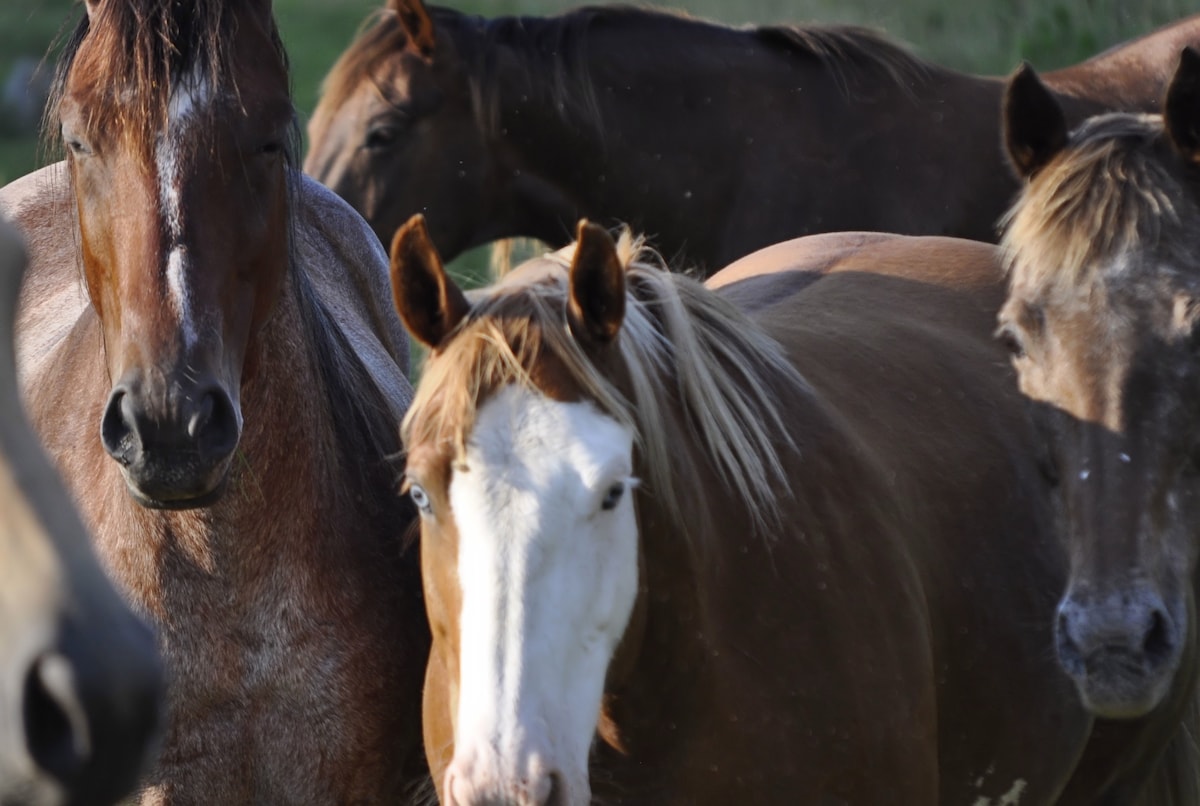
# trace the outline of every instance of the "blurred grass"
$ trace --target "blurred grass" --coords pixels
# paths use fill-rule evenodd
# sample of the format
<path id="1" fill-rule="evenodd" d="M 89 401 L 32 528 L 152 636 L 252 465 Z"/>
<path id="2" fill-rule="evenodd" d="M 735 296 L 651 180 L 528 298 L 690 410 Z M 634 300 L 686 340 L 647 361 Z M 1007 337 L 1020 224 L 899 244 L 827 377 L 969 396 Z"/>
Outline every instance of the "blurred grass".
<path id="1" fill-rule="evenodd" d="M 734 24 L 819 21 L 864 24 L 885 30 L 925 57 L 962 70 L 995 74 L 1007 73 L 1023 58 L 1044 70 L 1069 64 L 1198 10 L 1195 0 L 906 0 L 681 0 L 651 3 Z M 315 105 L 321 79 L 370 12 L 383 0 L 274 0 L 275 13 L 290 56 L 296 102 L 303 120 Z M 82 14 L 81 4 L 68 0 L 0 0 L 0 81 L 19 57 L 42 58 L 57 34 Z M 39 163 L 35 137 L 28 133 L 17 136 L 0 134 L 0 186 L 34 169 Z M 487 15 L 556 13 L 580 4 L 574 0 L 466 0 L 452 5 L 466 12 Z M 476 282 L 487 273 L 487 248 L 464 255 L 450 269 L 467 282 Z"/>

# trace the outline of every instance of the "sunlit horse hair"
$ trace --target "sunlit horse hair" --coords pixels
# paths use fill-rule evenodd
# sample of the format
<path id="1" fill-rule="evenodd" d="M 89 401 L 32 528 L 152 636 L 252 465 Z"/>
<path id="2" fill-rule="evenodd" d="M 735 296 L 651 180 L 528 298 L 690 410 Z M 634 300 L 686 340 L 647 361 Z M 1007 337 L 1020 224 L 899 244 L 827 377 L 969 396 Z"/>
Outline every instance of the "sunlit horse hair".
<path id="1" fill-rule="evenodd" d="M 430 363 L 402 427 L 405 441 L 452 441 L 460 459 L 483 392 L 512 383 L 532 385 L 527 371 L 543 349 L 554 355 L 583 390 L 597 401 L 603 411 L 633 430 L 644 455 L 654 493 L 682 523 L 679 489 L 699 488 L 687 477 L 699 471 L 673 457 L 665 407 L 677 401 L 687 413 L 687 420 L 709 452 L 712 465 L 723 480 L 752 505 L 759 527 L 774 526 L 778 519 L 778 498 L 788 487 L 779 452 L 796 446 L 774 441 L 771 433 L 785 433 L 784 416 L 764 379 L 775 373 L 799 386 L 806 385 L 775 343 L 735 308 L 691 278 L 671 273 L 649 260 L 641 242 L 626 230 L 618 235 L 618 254 L 625 268 L 628 292 L 625 319 L 618 339 L 632 394 L 628 396 L 590 361 L 565 324 L 568 269 L 574 253 L 574 244 L 545 257 L 551 276 L 528 283 L 518 280 L 498 284 L 477 300 L 445 349 L 445 359 Z M 671 389 L 663 396 L 664 378 Z"/>

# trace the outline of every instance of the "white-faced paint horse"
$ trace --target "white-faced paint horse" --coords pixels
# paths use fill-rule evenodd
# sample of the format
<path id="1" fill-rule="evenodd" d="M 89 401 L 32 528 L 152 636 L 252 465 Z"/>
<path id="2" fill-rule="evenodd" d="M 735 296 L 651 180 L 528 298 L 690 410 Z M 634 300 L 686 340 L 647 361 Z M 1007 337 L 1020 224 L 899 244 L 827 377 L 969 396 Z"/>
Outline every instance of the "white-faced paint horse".
<path id="1" fill-rule="evenodd" d="M 428 643 L 415 550 L 405 552 L 394 530 L 414 512 L 396 493 L 397 422 L 408 402 L 407 341 L 390 307 L 378 301 L 386 287 L 386 258 L 362 220 L 332 194 L 301 177 L 294 164 L 294 124 L 286 61 L 268 0 L 91 0 L 62 57 L 48 122 L 66 145 L 67 161 L 25 178 L 0 191 L 0 205 L 27 235 L 32 260 L 17 320 L 19 384 L 31 418 L 95 537 L 97 551 L 132 605 L 156 624 L 169 675 L 167 728 L 161 757 L 145 781 L 143 803 L 395 803 L 424 778 L 418 704 Z"/>
<path id="2" fill-rule="evenodd" d="M 1128 765 L 1120 748 L 1093 744 L 1093 722 L 1053 655 L 1054 607 L 1066 581 L 1066 558 L 1054 530 L 1036 435 L 992 331 L 1004 284 L 993 246 L 949 239 L 863 234 L 817 236 L 764 249 L 715 276 L 708 287 L 640 262 L 630 243 L 585 223 L 573 248 L 527 263 L 490 289 L 465 295 L 446 274 L 420 217 L 398 231 L 392 250 L 393 294 L 411 333 L 432 349 L 403 429 L 408 455 L 407 486 L 420 512 L 423 579 L 433 639 L 424 695 L 425 748 L 442 802 L 454 806 L 580 806 L 589 802 L 688 804 L 1122 804 L 1148 780 L 1174 771 L 1155 754 Z"/>

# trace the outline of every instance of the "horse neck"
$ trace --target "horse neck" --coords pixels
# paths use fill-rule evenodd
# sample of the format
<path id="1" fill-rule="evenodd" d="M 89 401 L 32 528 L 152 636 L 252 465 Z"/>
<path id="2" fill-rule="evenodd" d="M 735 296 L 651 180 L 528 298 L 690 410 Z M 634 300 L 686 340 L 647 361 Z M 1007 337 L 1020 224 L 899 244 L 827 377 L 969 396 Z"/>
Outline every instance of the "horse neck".
<path id="1" fill-rule="evenodd" d="M 701 238 L 680 201 L 721 209 L 726 205 L 748 135 L 736 127 L 712 125 L 697 138 L 698 115 L 711 122 L 743 119 L 745 95 L 731 86 L 729 72 L 737 72 L 739 85 L 766 89 L 797 82 L 807 85 L 822 79 L 815 60 L 793 59 L 794 69 L 780 69 L 781 55 L 748 33 L 692 21 L 647 15 L 645 25 L 617 23 L 582 27 L 586 48 L 537 46 L 560 23 L 557 18 L 498 18 L 458 34 L 474 41 L 464 42 L 463 53 L 488 49 L 492 59 L 476 63 L 476 80 L 495 93 L 484 105 L 497 109 L 498 120 L 480 124 L 493 131 L 492 150 L 507 189 L 503 204 L 516 219 L 504 234 L 533 235 L 551 243 L 565 243 L 579 217 L 625 221 L 638 230 L 648 227 L 667 242 L 682 243 Z M 577 62 L 563 61 L 563 52 L 579 54 Z M 759 126 L 764 138 L 772 127 Z M 477 74 L 490 69 L 490 78 Z"/>

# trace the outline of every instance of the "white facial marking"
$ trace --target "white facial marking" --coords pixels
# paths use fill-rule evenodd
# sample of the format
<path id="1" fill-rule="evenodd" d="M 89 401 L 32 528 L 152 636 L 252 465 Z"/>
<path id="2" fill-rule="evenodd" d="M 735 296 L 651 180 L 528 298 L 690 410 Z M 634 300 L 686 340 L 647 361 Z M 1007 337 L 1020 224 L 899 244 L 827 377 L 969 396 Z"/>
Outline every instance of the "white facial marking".
<path id="1" fill-rule="evenodd" d="M 156 148 L 157 175 L 166 233 L 170 247 L 167 262 L 167 278 L 170 294 L 185 342 L 189 346 L 194 343 L 197 337 L 186 277 L 189 263 L 186 249 L 182 245 L 184 224 L 181 197 L 182 175 L 181 154 L 198 119 L 198 112 L 213 102 L 212 87 L 201 73 L 175 87 L 168 108 L 168 121 Z"/>
<path id="2" fill-rule="evenodd" d="M 455 731 L 456 751 L 451 773 L 457 791 L 511 796 L 514 786 L 532 791 L 548 786 L 548 775 L 555 772 L 569 804 L 588 802 L 587 759 L 597 720 L 607 667 L 626 626 L 637 594 L 637 526 L 632 503 L 632 433 L 589 403 L 559 403 L 516 385 L 502 390 L 481 407 L 467 446 L 465 470 L 454 470 L 448 493 L 459 536 L 458 570 L 463 599 L 460 621 L 460 688 Z"/>

